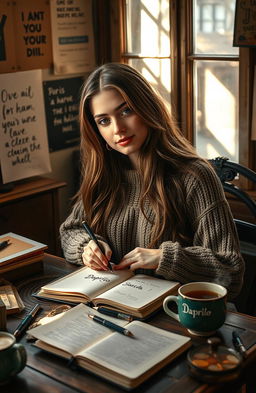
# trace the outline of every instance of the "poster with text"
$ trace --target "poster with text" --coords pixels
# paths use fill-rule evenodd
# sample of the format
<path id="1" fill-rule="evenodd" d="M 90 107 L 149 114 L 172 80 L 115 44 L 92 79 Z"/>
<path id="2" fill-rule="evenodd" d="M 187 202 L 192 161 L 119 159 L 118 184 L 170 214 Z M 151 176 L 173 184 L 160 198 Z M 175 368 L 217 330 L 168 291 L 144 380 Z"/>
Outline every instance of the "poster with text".
<path id="1" fill-rule="evenodd" d="M 76 145 L 80 142 L 80 137 L 78 119 L 79 105 L 80 91 L 83 81 L 83 77 L 78 77 L 74 78 L 69 78 L 60 80 L 46 81 L 43 83 L 44 89 L 44 95 L 46 116 L 48 133 L 48 138 L 50 151 L 58 150 Z"/>
<path id="2" fill-rule="evenodd" d="M 15 3 L 14 10 L 15 39 L 17 60 L 17 69 L 22 70 L 39 69 L 50 68 L 53 62 L 52 57 L 51 25 L 50 20 L 50 6 L 48 0 L 20 0 Z"/>
<path id="3" fill-rule="evenodd" d="M 14 35 L 13 12 L 13 7 L 11 1 L 5 1 L 1 0 L 0 3 L 0 73 L 7 73 L 11 72 L 16 71 L 16 58 L 15 45 Z"/>
<path id="4" fill-rule="evenodd" d="M 0 127 L 0 147 L 1 167 L 3 183 L 6 183 L 51 172 L 51 170 L 45 118 L 42 83 L 42 76 L 40 70 L 27 71 L 0 75 L 0 110 L 1 114 Z"/>
<path id="5" fill-rule="evenodd" d="M 92 16 L 92 0 L 53 0 L 50 2 L 51 6 L 51 19 L 52 41 L 53 51 L 54 73 L 59 74 L 82 73 L 90 71 L 95 67 L 95 61 L 94 42 Z"/>
<path id="6" fill-rule="evenodd" d="M 236 3 L 235 15 L 234 32 L 233 46 L 244 47 L 256 47 L 256 1 L 248 0 L 237 0 Z"/>

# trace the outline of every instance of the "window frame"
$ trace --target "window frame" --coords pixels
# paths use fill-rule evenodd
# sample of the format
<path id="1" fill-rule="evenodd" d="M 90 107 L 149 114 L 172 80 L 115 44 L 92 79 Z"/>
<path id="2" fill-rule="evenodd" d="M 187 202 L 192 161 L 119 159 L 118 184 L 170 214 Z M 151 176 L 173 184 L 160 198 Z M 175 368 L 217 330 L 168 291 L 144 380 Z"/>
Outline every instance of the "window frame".
<path id="1" fill-rule="evenodd" d="M 193 98 L 194 98 L 193 83 L 194 62 L 198 60 L 235 61 L 239 61 L 239 114 L 238 118 L 239 136 L 239 163 L 256 171 L 255 152 L 256 154 L 256 143 L 250 139 L 251 131 L 253 87 L 251 81 L 253 81 L 255 57 L 252 48 L 239 48 L 239 53 L 238 57 L 233 55 L 226 56 L 193 54 L 193 26 L 192 22 L 193 14 L 193 0 L 169 0 L 170 6 L 170 34 L 171 50 L 170 54 L 171 64 L 171 104 L 177 121 L 182 131 L 193 144 L 195 126 Z M 126 51 L 125 23 L 125 0 L 111 0 L 111 27 L 112 47 L 112 61 L 128 62 L 129 58 L 145 58 L 142 56 L 138 56 L 131 54 Z M 247 180 L 241 178 L 238 182 L 240 187 L 249 190 L 253 189 L 252 183 Z M 154 57 L 156 58 L 167 58 L 166 57 Z"/>

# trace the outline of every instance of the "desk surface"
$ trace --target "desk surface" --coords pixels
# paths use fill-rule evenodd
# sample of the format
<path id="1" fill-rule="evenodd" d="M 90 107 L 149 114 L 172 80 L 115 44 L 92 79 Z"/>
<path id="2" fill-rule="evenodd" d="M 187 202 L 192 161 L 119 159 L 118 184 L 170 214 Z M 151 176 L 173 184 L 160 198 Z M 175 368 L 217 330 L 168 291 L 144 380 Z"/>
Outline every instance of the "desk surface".
<path id="1" fill-rule="evenodd" d="M 228 312 L 225 324 L 219 331 L 226 343 L 231 346 L 231 337 L 233 329 L 240 330 L 240 334 L 248 351 L 248 356 L 243 365 L 244 369 L 239 380 L 224 385 L 211 385 L 203 384 L 189 376 L 185 353 L 182 355 L 133 391 L 137 393 L 212 393 L 216 392 L 235 393 L 240 385 L 246 381 L 248 385 L 247 393 L 255 392 L 255 384 L 254 379 L 256 360 L 256 318 L 241 314 Z M 25 345 L 28 357 L 26 368 L 8 384 L 1 388 L 1 393 L 42 393 L 47 392 L 74 393 L 78 391 L 85 393 L 120 393 L 124 390 L 89 373 L 84 370 L 73 370 L 67 367 L 67 361 L 46 353 L 35 347 L 23 337 L 20 341 Z M 40 303 L 45 313 L 60 304 L 43 300 L 39 301 L 31 295 L 37 291 L 43 285 L 55 279 L 76 269 L 76 267 L 66 263 L 62 258 L 46 255 L 43 262 L 44 266 L 43 274 L 31 276 L 16 282 L 15 284 L 26 306 L 23 312 L 14 316 L 8 316 L 8 331 L 12 333 L 24 316 L 36 303 Z M 147 323 L 178 333 L 189 335 L 185 329 L 176 321 L 169 317 L 161 310 Z M 202 338 L 192 338 L 195 344 L 204 342 Z M 250 391 L 251 382 L 252 386 Z"/>

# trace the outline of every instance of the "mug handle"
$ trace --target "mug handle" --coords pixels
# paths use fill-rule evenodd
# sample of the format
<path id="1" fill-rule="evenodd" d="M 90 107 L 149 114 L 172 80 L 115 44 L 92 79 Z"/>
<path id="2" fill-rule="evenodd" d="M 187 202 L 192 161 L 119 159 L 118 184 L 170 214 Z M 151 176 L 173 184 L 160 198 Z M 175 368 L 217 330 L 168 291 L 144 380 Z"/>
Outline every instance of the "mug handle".
<path id="1" fill-rule="evenodd" d="M 19 361 L 20 359 L 19 366 L 17 368 L 16 373 L 18 373 L 23 370 L 26 364 L 27 358 L 27 356 L 25 348 L 22 344 L 16 343 L 15 345 L 14 343 L 14 348 L 18 351 L 19 355 Z"/>
<path id="2" fill-rule="evenodd" d="M 179 315 L 178 314 L 174 312 L 169 309 L 168 304 L 170 301 L 175 302 L 177 305 L 178 307 L 178 296 L 174 296 L 173 295 L 169 296 L 164 299 L 163 306 L 164 310 L 168 315 L 172 317 L 178 321 L 180 321 Z"/>

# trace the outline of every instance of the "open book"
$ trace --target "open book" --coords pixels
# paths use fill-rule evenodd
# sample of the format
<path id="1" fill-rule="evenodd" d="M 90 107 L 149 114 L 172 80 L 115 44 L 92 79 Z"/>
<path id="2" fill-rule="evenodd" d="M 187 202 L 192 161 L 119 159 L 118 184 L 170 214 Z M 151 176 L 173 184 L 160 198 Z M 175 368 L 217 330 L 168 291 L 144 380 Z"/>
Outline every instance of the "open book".
<path id="1" fill-rule="evenodd" d="M 88 318 L 88 313 L 98 315 L 100 314 L 83 304 L 80 304 L 61 315 L 59 318 L 45 325 L 39 326 L 28 331 L 29 335 L 37 339 L 35 345 L 40 348 L 68 359 L 74 358 L 77 365 L 101 377 L 117 384 L 127 389 L 135 388 L 188 348 L 191 342 L 190 338 L 157 328 L 140 321 L 134 321 L 128 324 L 125 321 L 115 320 L 115 323 L 123 326 L 133 333 L 134 337 L 129 337 L 109 329 Z M 107 320 L 113 321 L 113 318 L 106 317 Z"/>
<path id="2" fill-rule="evenodd" d="M 165 297 L 176 291 L 180 284 L 179 283 L 141 274 L 136 275 L 130 270 L 125 270 L 112 272 L 106 271 L 96 271 L 86 267 L 84 267 L 72 273 L 47 285 L 43 286 L 37 295 L 45 298 L 52 299 L 70 301 L 78 303 L 92 303 L 96 306 L 102 306 L 125 312 L 134 317 L 141 318 L 145 318 L 155 311 L 162 307 L 162 304 Z"/>

